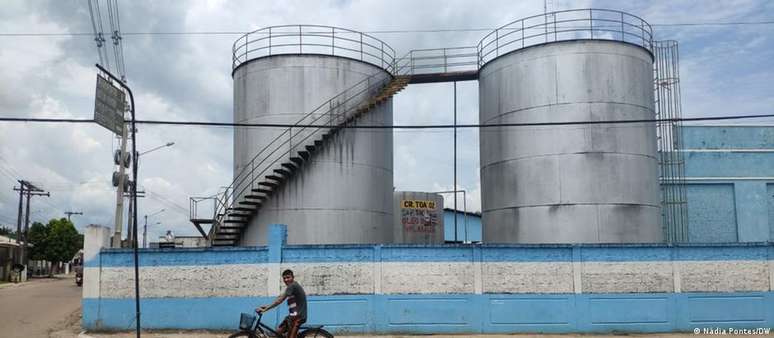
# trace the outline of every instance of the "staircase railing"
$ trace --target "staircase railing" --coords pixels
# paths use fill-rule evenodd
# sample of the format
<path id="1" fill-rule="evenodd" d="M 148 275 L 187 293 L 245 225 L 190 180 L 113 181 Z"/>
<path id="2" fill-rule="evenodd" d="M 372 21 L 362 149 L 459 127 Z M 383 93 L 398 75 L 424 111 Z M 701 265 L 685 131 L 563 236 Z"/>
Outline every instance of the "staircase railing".
<path id="1" fill-rule="evenodd" d="M 467 47 L 457 47 L 430 49 L 420 49 L 412 50 L 402 57 L 395 60 L 395 67 L 396 75 L 406 76 L 426 74 L 468 71 L 478 71 L 478 51 L 477 46 L 469 46 Z"/>
<path id="2" fill-rule="evenodd" d="M 284 54 L 322 54 L 352 58 L 378 66 L 393 74 L 395 51 L 383 41 L 370 35 L 352 30 L 338 27 L 315 25 L 279 25 L 260 29 L 243 35 L 234 42 L 232 49 L 232 66 L 234 70 L 246 61 L 260 57 Z"/>
<path id="3" fill-rule="evenodd" d="M 482 38 L 478 45 L 479 67 L 503 54 L 531 46 L 552 42 L 574 40 L 615 40 L 635 44 L 652 52 L 652 29 L 650 25 L 639 17 L 620 11 L 604 9 L 577 9 L 545 13 L 520 19 L 502 26 Z"/>
<path id="4" fill-rule="evenodd" d="M 245 165 L 241 169 L 224 193 L 218 195 L 214 215 L 215 222 L 210 232 L 210 238 L 214 238 L 214 233 L 218 231 L 222 220 L 227 214 L 227 209 L 238 204 L 242 197 L 251 191 L 262 177 L 270 173 L 272 169 L 280 169 L 281 160 L 289 161 L 291 155 L 309 145 L 308 140 L 315 135 L 320 135 L 327 129 L 339 127 L 343 123 L 366 101 L 377 94 L 379 90 L 389 83 L 392 77 L 384 72 L 377 72 L 360 81 L 322 104 L 301 118 L 266 145 Z"/>

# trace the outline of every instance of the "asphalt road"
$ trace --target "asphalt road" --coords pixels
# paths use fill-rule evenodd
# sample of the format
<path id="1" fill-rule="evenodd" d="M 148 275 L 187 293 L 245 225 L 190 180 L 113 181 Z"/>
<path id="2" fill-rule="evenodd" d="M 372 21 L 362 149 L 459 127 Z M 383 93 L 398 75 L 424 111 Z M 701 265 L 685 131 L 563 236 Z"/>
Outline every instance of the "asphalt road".
<path id="1" fill-rule="evenodd" d="M 34 279 L 25 283 L 10 285 L 5 284 L 0 287 L 0 336 L 7 338 L 49 337 L 50 332 L 71 324 L 73 320 L 77 320 L 80 310 L 82 289 L 75 284 L 74 277 L 62 278 L 40 279 Z"/>

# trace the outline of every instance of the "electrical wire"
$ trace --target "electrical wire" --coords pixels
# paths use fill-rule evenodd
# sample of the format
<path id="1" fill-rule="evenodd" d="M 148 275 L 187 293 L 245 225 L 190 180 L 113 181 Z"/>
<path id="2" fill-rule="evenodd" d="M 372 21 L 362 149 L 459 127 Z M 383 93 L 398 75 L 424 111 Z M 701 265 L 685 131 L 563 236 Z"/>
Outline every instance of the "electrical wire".
<path id="1" fill-rule="evenodd" d="M 98 31 L 96 23 L 92 4 L 92 0 L 88 0 L 88 4 L 93 31 L 94 38 L 97 44 L 97 48 L 99 59 L 99 64 L 104 64 L 104 60 L 102 54 L 101 48 L 102 44 L 100 40 L 100 31 Z M 82 34 L 85 35 L 87 34 Z"/>
<path id="2" fill-rule="evenodd" d="M 764 20 L 762 21 L 747 21 L 725 22 L 696 22 L 674 23 L 656 23 L 649 25 L 653 27 L 680 27 L 715 26 L 738 26 L 761 25 L 770 25 L 774 24 L 774 20 Z M 361 33 L 372 34 L 394 34 L 417 33 L 438 33 L 461 32 L 491 32 L 500 27 L 493 27 L 491 28 L 461 28 L 439 29 L 423 29 L 401 30 L 376 30 L 364 31 Z M 200 35 L 204 36 L 211 35 L 243 35 L 251 31 L 169 31 L 167 32 L 125 32 L 121 35 L 128 36 L 159 36 Z M 0 36 L 11 37 L 62 37 L 85 36 L 93 35 L 90 33 L 75 32 L 71 33 L 0 33 Z"/>
<path id="3" fill-rule="evenodd" d="M 456 128 L 460 129 L 473 128 L 524 127 L 535 126 L 589 125 L 628 124 L 675 122 L 686 122 L 732 120 L 764 118 L 774 118 L 774 114 L 762 114 L 758 115 L 736 115 L 683 118 L 615 120 L 599 121 L 571 121 L 549 122 L 514 123 L 476 124 L 457 124 L 421 125 L 340 125 L 336 126 L 307 124 L 284 124 L 250 123 L 211 122 L 203 121 L 176 121 L 154 120 L 136 120 L 135 124 L 158 125 L 185 126 L 245 127 L 260 128 L 306 128 L 327 129 L 331 128 L 342 129 L 441 129 Z M 49 123 L 71 123 L 84 124 L 97 123 L 92 119 L 50 118 L 0 117 L 0 122 Z"/>
<path id="4" fill-rule="evenodd" d="M 99 0 L 95 0 L 96 4 L 96 9 L 99 31 L 99 38 L 101 42 L 99 50 L 104 53 L 104 55 L 105 65 L 107 69 L 110 69 L 110 62 L 108 57 L 107 50 L 103 49 L 104 45 L 104 31 L 102 23 L 101 11 L 99 3 Z"/>

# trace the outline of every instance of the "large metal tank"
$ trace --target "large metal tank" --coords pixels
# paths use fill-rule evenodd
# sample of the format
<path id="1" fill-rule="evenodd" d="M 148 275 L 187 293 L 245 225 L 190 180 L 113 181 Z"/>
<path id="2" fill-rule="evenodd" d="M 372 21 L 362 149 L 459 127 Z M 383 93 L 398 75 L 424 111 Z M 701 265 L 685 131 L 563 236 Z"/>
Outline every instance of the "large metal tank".
<path id="1" fill-rule="evenodd" d="M 279 223 L 288 225 L 288 244 L 388 243 L 392 241 L 393 204 L 392 130 L 342 129 L 331 138 L 324 141 L 323 145 L 299 171 L 275 191 L 252 218 L 241 240 L 241 245 L 266 245 L 266 231 L 269 224 Z M 248 57 L 234 69 L 234 123 L 274 123 L 293 124 L 329 100 L 364 80 L 388 79 L 392 76 L 376 63 L 353 58 L 310 51 L 309 55 L 301 53 Z M 236 177 L 258 152 L 283 133 L 283 128 L 236 128 L 234 138 L 234 172 Z M 373 108 L 356 121 L 355 125 L 392 125 L 392 100 Z M 367 89 L 367 96 L 377 95 L 379 88 Z"/>
<path id="2" fill-rule="evenodd" d="M 440 244 L 444 243 L 444 208 L 443 197 L 438 193 L 420 192 L 396 191 L 394 194 L 394 213 L 395 217 L 394 234 L 394 243 L 409 244 Z"/>
<path id="3" fill-rule="evenodd" d="M 534 243 L 597 243 L 662 242 L 663 236 L 660 221 L 655 125 L 651 123 L 636 124 L 596 124 L 482 128 L 480 134 L 480 154 L 482 189 L 483 240 L 487 242 Z M 654 118 L 653 81 L 653 57 L 646 48 L 628 42 L 585 39 L 572 39 L 519 48 L 486 61 L 479 73 L 480 120 L 482 124 L 563 122 L 568 121 L 606 121 Z"/>

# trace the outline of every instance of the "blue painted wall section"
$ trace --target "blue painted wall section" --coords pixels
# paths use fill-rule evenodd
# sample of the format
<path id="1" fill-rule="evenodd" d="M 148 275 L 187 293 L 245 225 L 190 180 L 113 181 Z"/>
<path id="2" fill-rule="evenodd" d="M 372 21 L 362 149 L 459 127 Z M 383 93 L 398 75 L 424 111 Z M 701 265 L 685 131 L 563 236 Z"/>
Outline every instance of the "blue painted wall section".
<path id="1" fill-rule="evenodd" d="M 769 241 L 774 241 L 774 184 L 770 183 L 767 186 L 767 194 L 768 218 L 768 223 L 770 234 Z"/>
<path id="2" fill-rule="evenodd" d="M 282 248 L 287 242 L 287 226 L 282 224 L 270 224 L 268 231 L 268 263 L 280 263 L 282 260 Z"/>
<path id="3" fill-rule="evenodd" d="M 774 127 L 770 126 L 705 126 L 697 125 L 695 126 L 683 126 L 682 130 L 683 138 L 683 147 L 686 149 L 765 149 L 774 148 Z"/>
<path id="4" fill-rule="evenodd" d="M 458 241 L 480 242 L 482 239 L 481 216 L 470 212 L 466 214 L 461 211 L 457 213 L 457 235 L 456 237 Z M 453 210 L 444 210 L 444 240 L 448 242 L 453 242 L 455 239 L 454 216 Z"/>
<path id="5" fill-rule="evenodd" d="M 689 184 L 686 189 L 688 204 L 688 229 L 690 242 L 699 243 L 724 243 L 737 242 L 738 236 L 734 190 L 734 184 Z"/>
<path id="6" fill-rule="evenodd" d="M 629 293 L 537 293 L 515 294 L 494 293 L 434 294 L 414 294 L 310 295 L 309 300 L 309 324 L 322 324 L 338 334 L 355 333 L 427 333 L 606 332 L 667 332 L 719 327 L 753 328 L 774 326 L 774 291 L 757 292 Z M 774 243 L 704 244 L 666 245 L 662 244 L 598 245 L 338 245 L 282 246 L 283 226 L 277 226 L 268 248 L 169 250 L 143 249 L 140 255 L 146 266 L 194 266 L 236 261 L 252 264 L 256 262 L 327 264 L 339 262 L 392 263 L 458 263 L 473 262 L 547 264 L 574 262 L 581 263 L 635 263 L 692 262 L 696 264 L 738 261 L 767 262 L 774 259 Z M 158 329 L 168 328 L 229 330 L 237 327 L 240 312 L 250 312 L 258 305 L 270 302 L 273 297 L 231 297 L 173 298 L 143 298 L 143 327 Z M 134 300 L 130 298 L 84 298 L 83 303 L 83 326 L 89 329 L 128 330 L 133 327 Z M 107 249 L 100 253 L 101 268 L 125 268 L 133 253 L 125 249 Z M 286 310 L 284 305 L 267 316 L 266 321 L 273 326 Z"/>
<path id="7" fill-rule="evenodd" d="M 738 228 L 738 238 L 740 242 L 768 241 L 770 232 L 768 219 L 767 194 L 767 186 L 765 182 L 754 182 L 744 181 L 734 183 Z"/>
<path id="8" fill-rule="evenodd" d="M 350 333 L 513 333 L 526 332 L 557 333 L 586 332 L 689 332 L 696 328 L 753 328 L 774 326 L 774 292 L 742 292 L 736 293 L 588 294 L 520 295 L 509 294 L 465 295 L 359 295 L 314 296 L 309 298 L 309 323 L 322 325 L 339 335 Z M 238 327 L 239 313 L 253 311 L 256 305 L 270 302 L 274 298 L 260 297 L 231 297 L 229 298 L 143 299 L 141 305 L 143 310 L 142 327 L 150 329 L 163 329 L 168 328 L 191 329 L 234 330 Z M 84 299 L 83 314 L 102 313 L 100 323 L 84 322 L 88 329 L 117 330 L 129 330 L 133 328 L 134 299 Z M 268 324 L 277 325 L 277 317 L 270 314 Z M 284 313 L 285 308 L 281 307 L 273 311 Z"/>
<path id="9" fill-rule="evenodd" d="M 710 152 L 686 151 L 685 162 L 685 173 L 686 177 L 774 177 L 774 152 Z"/>
<path id="10" fill-rule="evenodd" d="M 185 266 L 208 265 L 239 264 L 255 264 L 268 262 L 268 251 L 266 247 L 239 247 L 235 248 L 225 248 L 215 251 L 204 248 L 153 249 L 142 249 L 143 254 L 139 256 L 139 267 L 162 266 Z M 134 256 L 127 253 L 128 249 L 104 249 L 97 258 L 85 262 L 86 267 L 108 266 L 113 267 L 134 267 Z"/>
<path id="11" fill-rule="evenodd" d="M 687 181 L 687 196 L 689 219 L 689 242 L 757 242 L 774 240 L 774 214 L 771 210 L 774 197 L 770 187 L 774 182 L 774 126 L 686 126 L 682 128 L 683 136 L 683 149 L 685 156 L 685 173 Z"/>

